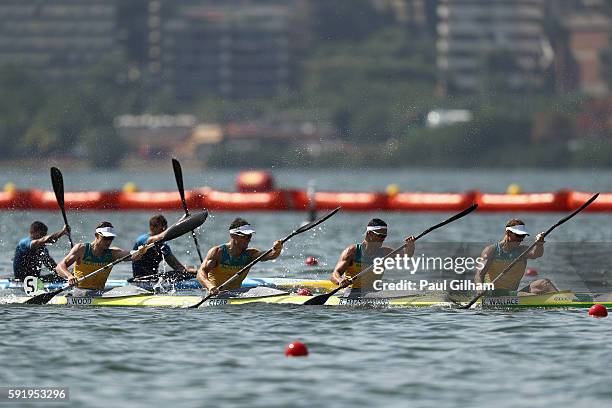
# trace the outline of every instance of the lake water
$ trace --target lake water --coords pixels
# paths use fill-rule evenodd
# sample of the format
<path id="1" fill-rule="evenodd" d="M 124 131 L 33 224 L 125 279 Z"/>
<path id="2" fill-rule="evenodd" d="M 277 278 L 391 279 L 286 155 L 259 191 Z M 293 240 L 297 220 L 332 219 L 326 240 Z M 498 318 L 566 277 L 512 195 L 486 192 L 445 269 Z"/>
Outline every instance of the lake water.
<path id="1" fill-rule="evenodd" d="M 606 337 L 612 332 L 609 319 L 591 319 L 584 310 L 479 311 L 390 309 L 354 309 L 261 305 L 190 310 L 39 307 L 2 305 L 0 386 L 70 386 L 70 406 L 152 406 L 201 407 L 234 406 L 273 407 L 299 406 L 498 407 L 570 405 L 580 407 L 606 405 L 612 401 L 609 368 L 612 363 Z M 383 190 L 388 183 L 398 183 L 402 190 L 439 191 L 504 191 L 509 183 L 518 183 L 527 191 L 550 191 L 565 187 L 588 191 L 612 191 L 612 172 L 604 171 L 363 171 L 350 170 L 306 172 L 274 170 L 278 185 L 301 188 L 313 177 L 321 190 L 367 191 Z M 340 213 L 320 228 L 291 239 L 278 261 L 256 265 L 250 275 L 325 278 L 345 246 L 360 241 L 368 219 L 378 215 L 390 223 L 390 245 L 397 245 L 404 235 L 416 234 L 451 215 L 443 213 Z M 520 215 L 532 232 L 543 231 L 559 219 L 563 214 L 512 214 L 471 215 L 423 238 L 423 243 L 490 243 L 500 238 L 507 218 Z M 114 189 L 131 180 L 144 190 L 173 190 L 175 186 L 170 164 L 167 169 L 152 169 L 146 172 L 88 172 L 64 171 L 65 190 Z M 93 229 L 100 220 L 111 220 L 120 232 L 116 244 L 126 248 L 146 229 L 149 212 L 68 212 L 75 241 L 93 240 Z M 0 212 L 0 275 L 9 275 L 14 247 L 33 219 L 41 219 L 54 230 L 62 226 L 60 211 L 54 212 Z M 551 234 L 546 245 L 581 242 L 580 246 L 611 244 L 611 214 L 581 214 Z M 285 236 L 304 220 L 303 213 L 242 213 L 258 230 L 251 244 L 267 249 L 274 240 Z M 203 251 L 227 240 L 227 226 L 237 214 L 213 212 L 198 234 Z M 225 190 L 233 190 L 235 171 L 193 171 L 184 169 L 186 188 L 205 185 Z M 0 177 L 0 185 L 12 180 L 20 188 L 51 188 L 47 171 L 33 172 L 5 170 Z M 571 273 L 550 253 L 532 264 L 546 277 Z M 195 266 L 197 256 L 188 235 L 170 243 L 179 260 Z M 286 344 L 297 339 L 309 345 L 310 357 L 287 359 L 283 353 Z M 57 260 L 68 248 L 65 238 L 49 249 Z M 309 254 L 319 258 L 320 266 L 312 270 L 303 263 Z M 129 276 L 129 264 L 116 266 L 114 277 Z M 178 212 L 165 214 L 171 221 L 181 216 Z"/>

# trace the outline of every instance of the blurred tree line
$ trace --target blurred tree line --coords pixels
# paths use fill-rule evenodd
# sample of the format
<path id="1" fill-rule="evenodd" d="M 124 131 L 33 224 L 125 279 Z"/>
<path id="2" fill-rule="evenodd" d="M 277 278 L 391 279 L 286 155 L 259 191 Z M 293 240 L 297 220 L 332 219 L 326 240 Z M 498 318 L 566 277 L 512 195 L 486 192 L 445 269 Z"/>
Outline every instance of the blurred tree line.
<path id="1" fill-rule="evenodd" d="M 466 166 L 612 166 L 612 144 L 609 140 L 577 138 L 576 117 L 581 108 L 580 97 L 554 95 L 552 91 L 535 92 L 508 88 L 503 80 L 510 60 L 502 53 L 483 56 L 482 91 L 475 95 L 448 97 L 438 95 L 434 38 L 413 33 L 395 22 L 392 15 L 374 8 L 370 0 L 333 1 L 313 0 L 314 12 L 311 46 L 301 57 L 298 86 L 273 98 L 240 100 L 228 100 L 209 95 L 191 100 L 177 100 L 170 92 L 152 89 L 142 72 L 134 75 L 135 67 L 142 65 L 146 54 L 136 44 L 143 41 L 145 21 L 132 22 L 137 29 L 120 33 L 125 43 L 126 54 L 102 62 L 77 82 L 60 84 L 41 83 L 36 74 L 18 66 L 0 68 L 0 159 L 27 157 L 66 156 L 81 158 L 94 166 L 116 166 L 128 152 L 130 147 L 119 138 L 113 126 L 114 116 L 130 113 L 193 113 L 206 123 L 289 117 L 295 119 L 330 121 L 337 129 L 343 147 L 316 155 L 288 150 L 262 152 L 256 155 L 227 151 L 221 144 L 209 164 L 217 166 L 240 165 L 265 166 Z M 471 110 L 475 116 L 471 122 L 438 128 L 426 128 L 424 119 L 428 110 L 458 108 Z M 128 19 L 131 7 L 144 7 L 145 1 L 126 2 L 119 18 Z"/>
<path id="2" fill-rule="evenodd" d="M 111 167 L 117 165 L 126 152 L 126 145 L 119 137 L 114 128 L 113 121 L 116 115 L 127 112 L 132 112 L 138 98 L 139 90 L 135 84 L 127 80 L 124 61 L 118 58 L 102 63 L 87 73 L 85 80 L 72 83 L 57 84 L 43 83 L 36 74 L 24 67 L 16 66 L 6 66 L 0 69 L 0 142 L 3 147 L 0 151 L 0 159 L 56 157 L 76 157 L 87 161 L 94 167 Z"/>

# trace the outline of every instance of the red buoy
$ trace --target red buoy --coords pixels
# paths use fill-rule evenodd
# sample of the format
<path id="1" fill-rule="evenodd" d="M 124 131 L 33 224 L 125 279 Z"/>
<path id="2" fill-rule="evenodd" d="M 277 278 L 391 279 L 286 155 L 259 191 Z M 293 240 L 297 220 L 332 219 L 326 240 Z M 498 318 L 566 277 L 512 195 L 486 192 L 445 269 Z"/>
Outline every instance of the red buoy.
<path id="1" fill-rule="evenodd" d="M 312 294 L 312 293 L 309 289 L 305 288 L 301 288 L 297 291 L 297 295 L 302 296 L 311 296 Z"/>
<path id="2" fill-rule="evenodd" d="M 308 356 L 308 350 L 306 346 L 302 343 L 298 341 L 296 341 L 291 343 L 286 347 L 285 354 L 288 357 Z"/>
<path id="3" fill-rule="evenodd" d="M 311 266 L 318 265 L 318 260 L 314 257 L 312 256 L 308 256 L 305 261 L 305 264 Z"/>
<path id="4" fill-rule="evenodd" d="M 532 276 L 537 276 L 538 274 L 537 270 L 532 268 L 528 268 L 526 271 L 525 276 L 534 277 Z"/>
<path id="5" fill-rule="evenodd" d="M 589 315 L 595 317 L 600 318 L 609 316 L 606 307 L 600 304 L 594 304 L 589 310 Z"/>

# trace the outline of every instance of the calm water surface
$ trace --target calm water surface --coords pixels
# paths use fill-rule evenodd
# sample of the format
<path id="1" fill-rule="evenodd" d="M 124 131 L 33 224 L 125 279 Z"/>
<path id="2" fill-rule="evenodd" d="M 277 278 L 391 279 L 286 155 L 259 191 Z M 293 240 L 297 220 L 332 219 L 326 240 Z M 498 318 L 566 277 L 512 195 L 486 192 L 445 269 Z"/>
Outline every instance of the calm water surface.
<path id="1" fill-rule="evenodd" d="M 33 386 L 70 386 L 71 406 L 148 406 L 205 407 L 228 406 L 277 407 L 304 406 L 492 407 L 608 406 L 612 400 L 610 368 L 612 360 L 607 338 L 611 333 L 610 319 L 590 319 L 584 311 L 490 311 L 353 309 L 264 305 L 188 310 L 33 307 L 1 305 L 2 325 L 0 340 L 0 385 Z M 585 190 L 612 190 L 610 172 L 558 172 L 536 173 L 425 171 L 395 172 L 338 172 L 331 175 L 322 171 L 317 173 L 278 172 L 279 185 L 300 186 L 313 176 L 322 190 L 379 190 L 394 181 L 404 189 L 431 191 L 460 191 L 478 188 L 488 191 L 503 191 L 510 182 L 519 182 L 526 190 L 545 191 L 568 187 Z M 339 214 L 319 229 L 291 239 L 279 260 L 254 267 L 253 276 L 325 277 L 343 248 L 361 239 L 365 222 L 375 214 Z M 485 242 L 499 239 L 508 216 L 520 215 L 533 231 L 543 230 L 560 218 L 560 214 L 497 214 L 470 216 L 424 238 L 426 242 Z M 121 172 L 64 175 L 67 190 L 119 188 L 127 181 L 135 181 L 144 189 L 174 189 L 171 168 L 140 174 Z M 105 218 L 113 222 L 121 234 L 116 243 L 125 248 L 144 230 L 150 213 L 86 212 L 68 214 L 76 240 L 91 239 L 94 225 Z M 33 219 L 41 219 L 53 229 L 60 228 L 60 212 L 0 212 L 0 275 L 9 275 L 13 249 Z M 586 214 L 572 221 L 550 235 L 549 242 L 612 242 L 611 216 Z M 265 248 L 300 224 L 304 214 L 245 213 L 245 217 L 258 229 L 252 245 Z M 391 214 L 380 214 L 391 226 L 391 241 L 398 242 L 402 236 L 419 232 L 451 214 Z M 198 232 L 203 250 L 226 240 L 227 225 L 236 214 L 215 213 Z M 197 176 L 185 171 L 186 184 L 231 189 L 235 173 L 229 171 Z M 3 172 L 0 183 L 12 181 L 23 187 L 50 188 L 47 172 L 25 173 Z M 179 260 L 195 265 L 197 256 L 188 237 L 181 237 L 171 244 Z M 307 343 L 311 353 L 308 358 L 288 359 L 283 356 L 284 346 L 294 339 Z M 319 269 L 312 270 L 303 265 L 304 256 L 315 255 L 322 261 Z M 64 240 L 50 248 L 52 255 L 59 259 L 68 249 Z M 115 277 L 128 276 L 129 265 L 119 265 L 113 273 Z M 546 257 L 533 265 L 549 273 Z M 168 219 L 178 218 L 181 213 L 169 213 Z"/>

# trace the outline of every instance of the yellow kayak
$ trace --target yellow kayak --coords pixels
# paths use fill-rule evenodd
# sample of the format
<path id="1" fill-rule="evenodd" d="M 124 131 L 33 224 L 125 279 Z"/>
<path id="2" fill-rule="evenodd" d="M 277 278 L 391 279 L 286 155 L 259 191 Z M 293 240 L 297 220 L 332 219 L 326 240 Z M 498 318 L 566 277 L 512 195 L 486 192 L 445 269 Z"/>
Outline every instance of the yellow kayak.
<path id="1" fill-rule="evenodd" d="M 608 307 L 612 307 L 612 294 L 598 294 L 576 293 L 569 291 L 540 295 L 528 296 L 515 296 L 485 297 L 475 306 L 490 309 L 523 308 L 587 308 L 598 303 Z M 57 296 L 47 303 L 53 305 L 93 306 L 102 307 L 152 307 L 185 308 L 195 304 L 201 300 L 201 296 L 165 295 L 144 294 L 127 296 L 109 297 L 91 297 Z M 364 307 L 449 307 L 467 303 L 469 296 L 451 300 L 446 294 L 418 294 L 394 297 L 390 296 L 352 297 L 331 296 L 325 306 Z M 202 308 L 219 306 L 240 305 L 253 303 L 286 304 L 300 305 L 313 297 L 288 294 L 282 293 L 263 296 L 220 298 L 211 299 L 203 303 Z M 24 296 L 3 299 L 0 303 L 20 304 L 31 298 Z"/>

